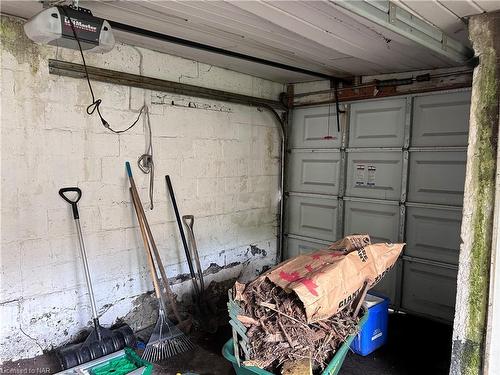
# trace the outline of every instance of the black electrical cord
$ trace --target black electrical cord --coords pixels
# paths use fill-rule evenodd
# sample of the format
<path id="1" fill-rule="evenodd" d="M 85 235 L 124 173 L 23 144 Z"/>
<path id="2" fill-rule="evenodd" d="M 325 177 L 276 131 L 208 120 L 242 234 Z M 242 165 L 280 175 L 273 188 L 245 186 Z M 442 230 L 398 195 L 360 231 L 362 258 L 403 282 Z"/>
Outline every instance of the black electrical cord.
<path id="1" fill-rule="evenodd" d="M 78 44 L 80 53 L 82 59 L 85 72 L 85 75 L 92 98 L 92 102 L 86 109 L 87 114 L 90 115 L 97 113 L 104 127 L 116 134 L 124 133 L 134 127 L 138 122 L 144 111 L 146 111 L 148 132 L 148 143 L 145 153 L 138 158 L 138 166 L 144 174 L 150 174 L 150 185 L 149 189 L 150 209 L 152 210 L 154 206 L 153 202 L 154 198 L 153 196 L 154 168 L 153 156 L 152 133 L 149 112 L 146 105 L 142 106 L 136 119 L 130 126 L 123 130 L 114 130 L 104 118 L 100 110 L 100 105 L 102 102 L 101 98 L 96 99 L 91 83 L 88 72 L 86 62 L 81 44 L 76 32 L 73 21 L 66 11 L 64 6 L 57 7 L 62 11 L 69 22 L 74 36 Z"/>
<path id="2" fill-rule="evenodd" d="M 150 174 L 149 188 L 150 208 L 152 211 L 154 207 L 153 199 L 154 200 L 153 193 L 154 195 L 154 167 L 153 154 L 152 133 L 149 112 L 148 108 L 144 105 L 145 111 L 146 123 L 147 127 L 148 137 L 148 142 L 146 148 L 145 153 L 140 156 L 138 160 L 138 168 L 145 174 Z"/>
<path id="3" fill-rule="evenodd" d="M 338 97 L 338 82 L 336 81 L 333 82 L 334 88 L 334 98 L 336 106 L 336 116 L 338 132 L 340 133 L 340 107 Z"/>
<path id="4" fill-rule="evenodd" d="M 88 72 L 85 58 L 83 52 L 79 37 L 77 35 L 73 21 L 66 11 L 65 6 L 57 6 L 64 14 L 68 19 L 74 36 L 78 44 L 79 49 L 85 71 L 85 75 L 92 98 L 92 102 L 86 109 L 87 114 L 92 116 L 96 111 L 104 127 L 117 134 L 123 133 L 129 130 L 135 126 L 138 122 L 144 110 L 144 105 L 141 109 L 136 119 L 130 126 L 123 130 L 114 130 L 110 125 L 104 118 L 101 112 L 100 107 L 102 100 L 101 98 L 96 99 L 91 83 Z"/>

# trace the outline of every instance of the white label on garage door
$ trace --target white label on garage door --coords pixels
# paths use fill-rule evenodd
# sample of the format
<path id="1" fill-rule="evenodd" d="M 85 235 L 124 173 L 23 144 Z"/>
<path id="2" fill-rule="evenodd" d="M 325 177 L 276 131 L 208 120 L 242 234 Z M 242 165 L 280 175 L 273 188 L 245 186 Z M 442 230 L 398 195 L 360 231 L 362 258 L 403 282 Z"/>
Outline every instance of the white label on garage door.
<path id="1" fill-rule="evenodd" d="M 376 184 L 376 167 L 372 165 L 373 166 L 368 166 L 367 171 L 367 186 L 375 186 Z"/>
<path id="2" fill-rule="evenodd" d="M 365 165 L 363 164 L 356 164 L 355 184 L 357 186 L 364 186 L 366 185 L 365 180 L 366 176 L 365 175 Z"/>

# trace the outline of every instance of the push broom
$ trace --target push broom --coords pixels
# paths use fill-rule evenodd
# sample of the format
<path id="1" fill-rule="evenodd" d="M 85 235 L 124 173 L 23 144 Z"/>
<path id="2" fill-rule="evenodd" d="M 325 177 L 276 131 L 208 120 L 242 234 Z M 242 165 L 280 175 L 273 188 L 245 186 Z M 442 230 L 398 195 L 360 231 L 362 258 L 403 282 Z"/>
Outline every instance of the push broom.
<path id="1" fill-rule="evenodd" d="M 124 325 L 116 329 L 110 330 L 101 326 L 99 322 L 97 310 L 87 258 L 86 251 L 79 219 L 78 207 L 77 203 L 81 199 L 82 193 L 80 189 L 76 187 L 67 187 L 59 190 L 59 195 L 67 202 L 71 205 L 76 226 L 87 287 L 90 299 L 93 322 L 93 329 L 91 333 L 83 343 L 70 345 L 56 351 L 56 355 L 63 369 L 71 368 L 88 362 L 120 350 L 127 346 L 134 347 L 136 340 L 133 331 L 128 325 Z M 73 194 L 72 200 L 67 194 Z"/>
<path id="2" fill-rule="evenodd" d="M 181 319 L 176 307 L 176 303 L 169 285 L 160 256 L 155 243 L 140 200 L 132 174 L 130 165 L 127 161 L 126 166 L 131 186 L 130 190 L 134 207 L 137 217 L 143 241 L 149 268 L 153 282 L 155 293 L 159 303 L 159 316 L 157 322 L 144 351 L 143 355 L 143 359 L 154 362 L 162 360 L 183 352 L 193 349 L 194 346 L 187 336 L 171 321 L 167 317 L 166 299 L 168 298 L 175 316 L 180 323 Z M 160 281 L 155 266 L 155 260 L 162 277 Z"/>

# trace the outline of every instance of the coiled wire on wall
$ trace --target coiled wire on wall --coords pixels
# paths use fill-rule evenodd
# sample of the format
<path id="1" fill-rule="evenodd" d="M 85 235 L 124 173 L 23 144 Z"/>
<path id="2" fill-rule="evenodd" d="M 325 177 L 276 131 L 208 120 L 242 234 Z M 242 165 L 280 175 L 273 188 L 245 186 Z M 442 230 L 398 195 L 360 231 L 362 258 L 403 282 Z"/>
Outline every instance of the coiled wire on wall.
<path id="1" fill-rule="evenodd" d="M 153 210 L 154 206 L 153 202 L 154 182 L 154 166 L 153 155 L 152 132 L 148 106 L 144 104 L 143 108 L 145 108 L 144 112 L 145 116 L 145 126 L 147 133 L 148 140 L 147 140 L 145 153 L 141 155 L 138 159 L 138 168 L 144 173 L 149 175 L 149 189 L 150 209 Z"/>
<path id="2" fill-rule="evenodd" d="M 134 122 L 126 128 L 122 130 L 117 130 L 113 129 L 101 113 L 100 106 L 102 103 L 102 99 L 98 98 L 96 99 L 89 76 L 86 62 L 80 40 L 76 32 L 73 21 L 66 11 L 64 6 L 57 7 L 62 11 L 68 20 L 72 30 L 73 35 L 77 42 L 84 67 L 85 75 L 91 96 L 92 102 L 86 109 L 87 114 L 90 115 L 97 113 L 103 126 L 107 129 L 116 134 L 124 133 L 133 128 L 139 121 L 144 112 L 146 116 L 145 126 L 147 129 L 148 140 L 146 144 L 146 152 L 140 156 L 138 160 L 138 166 L 141 171 L 146 174 L 150 174 L 149 189 L 150 207 L 151 211 L 154 207 L 153 202 L 154 164 L 153 159 L 152 133 L 148 106 L 145 103 L 141 108 Z"/>

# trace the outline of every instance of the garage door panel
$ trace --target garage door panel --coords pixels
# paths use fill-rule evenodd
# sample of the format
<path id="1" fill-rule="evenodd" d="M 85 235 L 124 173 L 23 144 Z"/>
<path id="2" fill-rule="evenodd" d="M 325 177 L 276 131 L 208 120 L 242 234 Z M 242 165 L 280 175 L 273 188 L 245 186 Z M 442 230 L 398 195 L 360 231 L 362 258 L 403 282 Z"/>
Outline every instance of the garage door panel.
<path id="1" fill-rule="evenodd" d="M 470 91 L 415 97 L 414 102 L 413 122 L 412 131 L 412 146 L 467 146 L 468 137 L 470 104 L 471 95 Z"/>
<path id="2" fill-rule="evenodd" d="M 341 144 L 341 137 L 337 127 L 337 121 L 335 107 L 323 106 L 319 107 L 301 108 L 293 111 L 292 128 L 289 146 L 293 148 L 339 148 Z"/>
<path id="3" fill-rule="evenodd" d="M 360 233 L 369 233 L 371 237 L 372 243 L 387 242 L 397 242 L 398 238 L 398 233 L 400 218 L 398 205 L 371 203 L 363 201 L 344 201 L 345 213 L 345 217 L 344 221 L 345 225 L 345 235 Z"/>
<path id="4" fill-rule="evenodd" d="M 439 318 L 448 321 L 452 321 L 454 316 L 457 275 L 457 270 L 444 267 L 404 260 L 404 275 L 402 299 L 402 308 L 407 310 L 416 312 Z"/>
<path id="5" fill-rule="evenodd" d="M 325 194 L 338 195 L 339 190 L 340 164 L 341 156 L 340 152 L 323 152 L 301 151 L 295 151 L 290 154 L 288 162 L 290 167 L 290 171 L 288 176 L 289 190 L 297 192 L 303 192 Z"/>
<path id="6" fill-rule="evenodd" d="M 307 240 L 297 238 L 287 237 L 287 249 L 285 257 L 288 259 L 289 258 L 321 249 L 325 248 L 329 245 L 324 244 L 324 243 Z"/>
<path id="7" fill-rule="evenodd" d="M 357 233 L 369 233 L 371 238 L 372 243 L 391 242 L 397 242 L 398 238 L 398 231 L 400 219 L 399 205 L 395 204 L 388 204 L 365 201 L 344 200 L 344 225 L 345 235 Z M 398 262 L 395 267 L 390 271 L 386 275 L 373 289 L 373 290 L 390 298 L 393 304 L 396 302 L 396 292 L 398 280 Z"/>
<path id="8" fill-rule="evenodd" d="M 287 181 L 291 196 L 287 199 L 288 221 L 287 256 L 293 256 L 321 248 L 321 243 L 329 243 L 344 235 L 355 233 L 369 233 L 374 243 L 403 241 L 407 243 L 404 253 L 395 266 L 373 290 L 388 296 L 397 308 L 413 313 L 448 321 L 453 320 L 456 289 L 456 270 L 459 256 L 461 217 L 464 191 L 470 103 L 470 91 L 457 91 L 352 102 L 349 106 L 347 134 L 336 133 L 336 117 L 331 117 L 328 125 L 328 106 L 294 109 Z M 341 150 L 341 137 L 346 148 Z"/>
<path id="9" fill-rule="evenodd" d="M 398 151 L 384 151 L 378 152 L 374 151 L 372 152 L 348 152 L 348 158 L 347 183 L 346 196 L 368 198 L 390 200 L 399 200 L 401 196 L 403 153 Z"/>
<path id="10" fill-rule="evenodd" d="M 462 215 L 460 210 L 417 207 L 407 207 L 406 238 L 407 245 L 405 252 L 409 256 L 453 264 L 458 264 L 460 244 L 460 231 Z"/>
<path id="11" fill-rule="evenodd" d="M 399 267 L 401 267 L 401 262 L 402 261 L 398 260 L 395 265 L 384 277 L 384 278 L 371 289 L 372 290 L 385 296 L 389 298 L 392 304 L 396 304 L 396 298 L 398 278 Z"/>
<path id="12" fill-rule="evenodd" d="M 287 202 L 289 210 L 289 233 L 301 236 L 310 237 L 328 241 L 333 241 L 337 239 L 337 224 L 339 203 L 337 197 L 314 197 L 295 195 L 290 195 Z"/>
<path id="13" fill-rule="evenodd" d="M 458 206 L 462 205 L 464 190 L 466 159 L 466 153 L 462 151 L 415 151 L 410 153 L 410 170 L 409 179 L 408 200 L 412 202 L 441 204 Z"/>
<path id="14" fill-rule="evenodd" d="M 355 103 L 351 105 L 350 112 L 349 147 L 402 147 L 404 138 L 404 130 L 406 107 L 406 99 L 397 99 L 395 100 L 387 100 Z"/>

